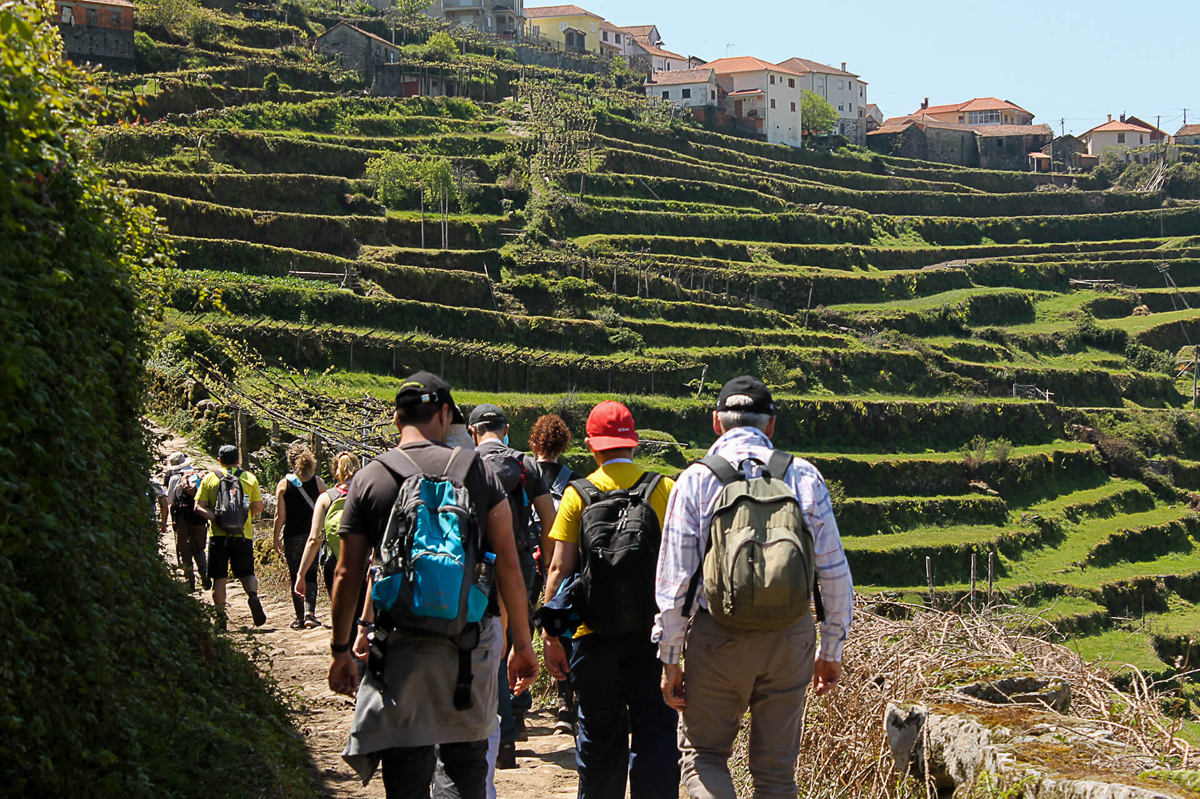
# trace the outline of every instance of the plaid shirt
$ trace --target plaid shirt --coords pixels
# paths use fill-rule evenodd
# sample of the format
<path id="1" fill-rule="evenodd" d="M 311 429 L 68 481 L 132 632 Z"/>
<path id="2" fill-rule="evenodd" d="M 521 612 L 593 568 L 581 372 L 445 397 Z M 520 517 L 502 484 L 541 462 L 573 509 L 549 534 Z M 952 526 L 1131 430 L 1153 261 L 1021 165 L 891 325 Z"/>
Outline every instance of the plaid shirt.
<path id="1" fill-rule="evenodd" d="M 678 663 L 681 659 L 687 622 L 682 609 L 692 576 L 702 567 L 712 517 L 722 486 L 712 471 L 702 465 L 693 465 L 681 474 L 670 496 L 658 564 L 656 586 L 657 613 L 652 638 L 659 646 L 659 657 L 665 663 Z M 821 630 L 818 658 L 839 662 L 851 621 L 854 588 L 823 475 L 812 464 L 796 457 L 784 479 L 795 492 L 814 538 L 816 564 L 825 614 Z M 727 432 L 708 450 L 708 455 L 718 454 L 735 466 L 752 457 L 766 464 L 774 450 L 769 438 L 756 428 L 742 427 Z M 701 583 L 693 606 L 707 607 Z M 757 475 L 760 467 L 753 463 L 745 465 L 751 477 Z"/>

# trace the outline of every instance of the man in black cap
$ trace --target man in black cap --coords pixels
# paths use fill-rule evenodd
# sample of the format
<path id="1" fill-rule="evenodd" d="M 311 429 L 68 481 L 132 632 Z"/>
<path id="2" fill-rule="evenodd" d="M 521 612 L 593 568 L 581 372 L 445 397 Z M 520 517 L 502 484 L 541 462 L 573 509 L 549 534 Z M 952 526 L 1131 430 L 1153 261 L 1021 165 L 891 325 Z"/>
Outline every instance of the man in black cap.
<path id="1" fill-rule="evenodd" d="M 663 663 L 662 691 L 667 704 L 680 711 L 679 733 L 682 779 L 690 799 L 737 799 L 727 762 L 747 708 L 752 719 L 748 760 L 756 798 L 796 799 L 795 767 L 801 738 L 806 690 L 811 680 L 819 696 L 840 681 L 842 648 L 850 625 L 853 588 L 825 480 L 812 464 L 775 449 L 771 440 L 776 428 L 775 407 L 769 389 L 755 377 L 739 376 L 723 386 L 713 417 L 713 430 L 719 437 L 705 459 L 682 472 L 670 496 L 658 564 L 655 594 L 659 610 L 652 635 Z M 818 646 L 811 608 L 821 617 L 821 598 L 825 604 Z M 733 568 L 744 554 L 756 560 L 754 569 Z M 811 600 L 814 561 L 821 588 L 815 602 Z"/>
<path id="2" fill-rule="evenodd" d="M 486 793 L 487 740 L 497 727 L 497 670 L 502 651 L 502 635 L 495 589 L 480 626 L 479 640 L 470 657 L 469 703 L 465 708 L 455 701 L 461 681 L 459 649 L 451 638 L 398 630 L 387 639 L 382 681 L 370 676 L 360 685 L 351 649 L 358 594 L 372 548 L 378 552 L 403 481 L 413 462 L 428 476 L 445 475 L 451 467 L 460 471 L 484 539 L 484 551 L 495 554 L 495 585 L 508 610 L 515 637 L 507 663 L 507 681 L 519 694 L 534 683 L 538 669 L 529 629 L 526 594 L 514 544 L 511 513 L 505 492 L 496 477 L 472 451 L 448 448 L 445 443 L 452 424 L 464 422 L 445 381 L 436 375 L 421 371 L 405 379 L 396 395 L 395 423 L 400 432 L 399 446 L 369 463 L 354 478 L 340 524 L 341 546 L 332 596 L 333 656 L 328 678 L 332 691 L 358 697 L 351 735 L 343 756 L 366 783 L 382 762 L 384 788 L 389 797 L 428 797 L 438 758 L 454 792 L 463 799 L 483 799 Z"/>
<path id="3" fill-rule="evenodd" d="M 494 404 L 485 403 L 475 406 L 468 418 L 468 430 L 475 443 L 476 451 L 496 475 L 506 492 L 512 512 L 517 552 L 528 595 L 531 600 L 536 582 L 536 563 L 533 551 L 542 543 L 534 538 L 531 509 L 536 509 L 539 519 L 549 519 L 541 528 L 546 534 L 553 526 L 555 509 L 550 489 L 532 457 L 511 448 L 508 444 L 509 425 L 503 410 Z M 497 769 L 516 769 L 515 742 L 529 739 L 525 726 L 525 715 L 532 707 L 532 697 L 527 693 L 515 697 L 501 688 L 498 711 L 501 718 L 500 741 L 496 764 Z"/>

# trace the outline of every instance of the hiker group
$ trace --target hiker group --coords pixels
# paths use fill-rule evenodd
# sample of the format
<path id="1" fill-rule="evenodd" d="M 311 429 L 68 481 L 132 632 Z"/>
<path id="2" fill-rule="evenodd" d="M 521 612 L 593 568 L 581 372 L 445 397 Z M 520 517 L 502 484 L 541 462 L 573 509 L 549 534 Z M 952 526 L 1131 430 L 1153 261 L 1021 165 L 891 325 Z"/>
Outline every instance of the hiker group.
<path id="1" fill-rule="evenodd" d="M 530 455 L 509 447 L 509 420 L 497 405 L 479 404 L 465 418 L 441 377 L 423 371 L 403 380 L 394 402 L 399 445 L 362 466 L 349 452 L 334 458 L 335 488 L 325 489 L 303 444 L 289 452 L 290 473 L 276 488 L 275 544 L 287 561 L 295 593 L 295 628 L 316 627 L 315 586 L 319 566 L 332 599 L 330 689 L 357 698 L 351 732 L 343 757 L 365 783 L 380 769 L 388 797 L 495 797 L 494 770 L 517 768 L 516 743 L 527 738 L 525 719 L 539 666 L 532 635 L 540 629 L 543 665 L 557 683 L 556 732 L 574 735 L 580 799 L 676 799 L 681 785 L 693 799 L 735 799 L 728 761 L 744 717 L 749 710 L 748 766 L 756 797 L 796 797 L 796 773 L 808 686 L 823 694 L 839 682 L 841 651 L 850 625 L 853 589 L 827 486 L 816 467 L 773 447 L 777 411 L 768 388 L 754 377 L 740 376 L 724 385 L 712 414 L 713 446 L 675 480 L 641 468 L 632 459 L 640 440 L 630 409 L 616 401 L 600 402 L 588 415 L 585 440 L 597 467 L 585 477 L 557 460 L 571 446 L 571 431 L 558 415 L 541 416 L 530 431 Z M 222 522 L 212 532 L 231 540 L 209 550 L 208 574 L 221 584 L 230 565 L 256 606 L 249 534 L 235 537 Z M 196 492 L 195 510 L 208 522 L 221 518 L 223 492 L 246 475 L 222 452 L 223 474 L 205 477 Z M 191 554 L 204 575 L 203 532 L 177 534 L 181 563 Z M 253 477 L 241 486 L 245 522 L 262 507 Z"/>

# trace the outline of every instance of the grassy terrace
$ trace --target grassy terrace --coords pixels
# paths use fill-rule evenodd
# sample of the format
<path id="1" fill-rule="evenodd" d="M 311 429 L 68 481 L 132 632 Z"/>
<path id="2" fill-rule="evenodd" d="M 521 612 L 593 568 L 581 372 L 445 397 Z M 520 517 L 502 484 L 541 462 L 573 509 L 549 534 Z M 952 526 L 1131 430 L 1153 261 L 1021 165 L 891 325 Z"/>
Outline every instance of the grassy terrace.
<path id="1" fill-rule="evenodd" d="M 421 367 L 442 371 L 464 405 L 493 400 L 509 410 L 518 447 L 540 413 L 560 412 L 579 436 L 590 404 L 615 395 L 627 400 L 642 425 L 679 441 L 645 456 L 646 464 L 675 473 L 711 444 L 711 404 L 722 381 L 737 373 L 760 373 L 780 400 L 778 443 L 814 462 L 835 488 L 848 553 L 860 587 L 924 594 L 926 556 L 933 558 L 938 592 L 962 591 L 971 553 L 998 555 L 1000 589 L 1080 639 L 1081 650 L 1167 668 L 1154 649 L 1180 630 L 1197 630 L 1190 577 L 1200 569 L 1187 491 L 1200 489 L 1200 425 L 1190 415 L 1192 377 L 1175 373 L 1182 346 L 1200 340 L 1200 311 L 1176 310 L 1158 267 L 1165 261 L 1188 303 L 1200 309 L 1200 209 L 1158 194 L 1109 191 L 1092 176 L 1078 176 L 1079 190 L 1038 187 L 1030 175 L 909 161 L 856 150 L 796 150 L 661 120 L 608 74 L 556 73 L 557 89 L 539 96 L 535 81 L 549 75 L 508 61 L 506 53 L 473 51 L 453 64 L 422 62 L 420 33 L 405 55 L 433 71 L 470 67 L 474 100 L 369 98 L 363 80 L 307 53 L 287 61 L 233 6 L 223 12 L 219 47 L 160 43 L 164 54 L 187 52 L 194 62 L 156 64 L 154 74 L 113 80 L 122 88 L 152 82 L 142 125 L 108 127 L 97 138 L 110 170 L 165 219 L 180 248 L 179 271 L 163 275 L 170 309 L 161 322 L 163 370 L 164 412 L 183 413 L 168 385 L 187 372 L 188 354 L 251 348 L 271 378 L 338 401 L 389 400 L 400 376 Z M 435 205 L 411 191 L 387 202 L 365 165 L 386 152 L 418 165 L 446 163 L 465 190 L 448 212 L 446 250 Z M 559 112 L 595 117 L 593 149 L 578 159 L 552 158 L 561 142 L 527 97 L 554 97 Z M 1161 621 L 1154 630 L 1120 628 L 1138 590 Z M 260 85 L 273 69 L 288 86 L 272 101 Z M 1014 383 L 1053 393 L 1053 403 L 1014 394 Z M 261 375 L 242 370 L 242 385 L 272 395 Z M 187 418 L 221 436 L 220 421 L 187 412 Z M 578 444 L 566 458 L 582 469 L 590 457 Z M 215 85 L 195 83 L 201 68 Z"/>

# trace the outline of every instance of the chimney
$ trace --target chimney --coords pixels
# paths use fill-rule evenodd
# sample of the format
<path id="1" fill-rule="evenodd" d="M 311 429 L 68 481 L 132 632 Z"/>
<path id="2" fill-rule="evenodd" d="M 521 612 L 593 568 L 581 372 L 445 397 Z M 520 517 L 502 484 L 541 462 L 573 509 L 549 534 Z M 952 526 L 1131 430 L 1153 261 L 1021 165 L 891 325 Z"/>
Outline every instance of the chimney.
<path id="1" fill-rule="evenodd" d="M 926 110 L 929 106 L 929 98 L 925 97 L 923 102 L 921 106 L 921 110 Z"/>
<path id="2" fill-rule="evenodd" d="M 1110 114 L 1107 115 L 1108 119 L 1108 123 L 1112 121 L 1112 115 Z"/>
<path id="3" fill-rule="evenodd" d="M 1125 121 L 1125 116 L 1126 116 L 1123 112 L 1120 116 L 1120 122 L 1124 123 Z"/>
<path id="4" fill-rule="evenodd" d="M 847 62 L 841 62 L 841 71 L 846 72 Z"/>

